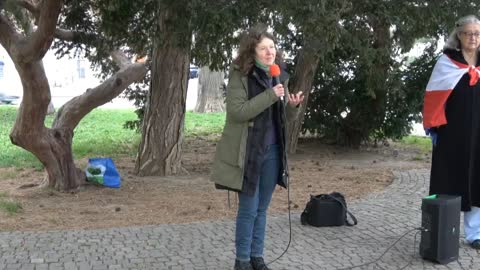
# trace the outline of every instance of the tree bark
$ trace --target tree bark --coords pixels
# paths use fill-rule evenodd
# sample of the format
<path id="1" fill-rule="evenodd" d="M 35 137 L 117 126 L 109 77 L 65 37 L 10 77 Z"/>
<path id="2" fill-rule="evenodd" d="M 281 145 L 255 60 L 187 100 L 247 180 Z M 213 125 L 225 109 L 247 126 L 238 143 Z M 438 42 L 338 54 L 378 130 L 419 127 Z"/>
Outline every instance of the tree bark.
<path id="1" fill-rule="evenodd" d="M 181 163 L 181 154 L 186 104 L 186 99 L 190 56 L 189 51 L 190 45 L 182 43 L 192 39 L 188 32 L 178 31 L 168 23 L 184 16 L 171 11 L 167 8 L 161 10 L 158 19 L 160 35 L 163 39 L 155 41 L 152 63 L 152 72 L 150 90 L 147 98 L 146 109 L 142 126 L 142 136 L 135 167 L 135 173 L 140 176 L 155 175 L 168 175 L 177 174 L 183 171 Z"/>
<path id="2" fill-rule="evenodd" d="M 0 42 L 8 52 L 14 63 L 19 74 L 23 88 L 23 98 L 18 111 L 16 120 L 10 134 L 10 139 L 12 143 L 25 149 L 35 155 L 45 167 L 47 174 L 46 185 L 61 190 L 69 190 L 77 188 L 85 178 L 81 171 L 75 167 L 71 150 L 71 144 L 73 136 L 73 132 L 59 128 L 49 129 L 45 127 L 44 122 L 51 99 L 50 89 L 43 65 L 42 59 L 52 42 L 57 20 L 64 2 L 60 0 L 46 0 L 39 3 L 39 12 L 36 16 L 38 23 L 37 29 L 33 32 L 23 35 L 16 31 L 14 24 L 6 17 L 0 15 Z"/>
<path id="3" fill-rule="evenodd" d="M 381 118 L 382 120 L 385 115 L 386 99 L 388 89 L 385 87 L 391 63 L 390 57 L 391 53 L 390 26 L 386 20 L 378 19 L 372 23 L 375 36 L 375 40 L 373 46 L 378 53 L 374 59 L 373 69 L 369 72 L 369 79 L 372 83 L 372 87 L 375 91 L 375 95 L 372 99 L 372 103 L 374 110 L 374 114 L 383 116 Z"/>
<path id="4" fill-rule="evenodd" d="M 50 88 L 43 65 L 42 59 L 45 53 L 51 45 L 55 31 L 56 24 L 63 1 L 45 0 L 40 3 L 38 14 L 34 12 L 39 23 L 35 31 L 24 36 L 16 31 L 15 24 L 0 13 L 0 42 L 7 51 L 15 65 L 23 86 L 23 98 L 17 113 L 17 117 L 10 134 L 10 139 L 12 143 L 34 154 L 45 167 L 46 174 L 45 185 L 61 191 L 75 191 L 86 181 L 85 173 L 75 166 L 72 150 L 73 131 L 82 118 L 93 109 L 109 101 L 118 95 L 131 83 L 142 79 L 147 71 L 144 64 L 130 64 L 118 51 L 111 55 L 120 67 L 119 71 L 96 88 L 87 90 L 83 95 L 76 97 L 67 103 L 59 110 L 51 128 L 47 128 L 44 124 L 51 98 Z M 36 10 L 38 6 L 30 6 L 31 10 Z"/>
<path id="5" fill-rule="evenodd" d="M 86 180 L 85 173 L 75 166 L 72 149 L 73 131 L 83 117 L 95 108 L 109 101 L 120 94 L 124 89 L 134 81 L 142 80 L 147 71 L 144 65 L 139 63 L 126 65 L 111 77 L 101 84 L 93 89 L 89 89 L 83 94 L 72 99 L 59 109 L 51 129 L 44 126 L 44 121 L 51 98 L 48 82 L 41 60 L 33 63 L 16 65 L 23 85 L 24 96 L 18 112 L 17 118 L 10 135 L 12 143 L 21 147 L 34 154 L 46 168 L 46 185 L 60 191 L 76 191 Z"/>
<path id="6" fill-rule="evenodd" d="M 41 61 L 35 61 L 31 63 L 16 64 L 23 86 L 23 97 L 14 126 L 10 134 L 10 138 L 12 143 L 23 148 L 36 156 L 45 167 L 46 173 L 46 185 L 61 191 L 68 191 L 77 189 L 85 180 L 85 176 L 83 172 L 75 166 L 71 147 L 73 135 L 73 130 L 57 127 L 50 129 L 44 126 L 44 122 L 49 104 L 51 99 L 48 81 Z"/>
<path id="7" fill-rule="evenodd" d="M 298 138 L 302 128 L 306 107 L 308 103 L 309 94 L 312 89 L 313 82 L 319 61 L 319 56 L 312 50 L 304 50 L 300 51 L 294 74 L 289 89 L 291 93 L 297 93 L 302 91 L 305 97 L 304 101 L 301 107 L 299 118 L 295 121 L 288 123 L 287 127 L 288 133 L 287 148 L 290 153 L 295 153 L 297 148 Z"/>
<path id="8" fill-rule="evenodd" d="M 225 85 L 224 78 L 224 73 L 219 71 L 214 71 L 210 70 L 207 66 L 200 68 L 199 75 L 197 93 L 197 103 L 194 111 L 198 113 L 219 112 L 224 112 L 225 110 L 224 89 Z"/>

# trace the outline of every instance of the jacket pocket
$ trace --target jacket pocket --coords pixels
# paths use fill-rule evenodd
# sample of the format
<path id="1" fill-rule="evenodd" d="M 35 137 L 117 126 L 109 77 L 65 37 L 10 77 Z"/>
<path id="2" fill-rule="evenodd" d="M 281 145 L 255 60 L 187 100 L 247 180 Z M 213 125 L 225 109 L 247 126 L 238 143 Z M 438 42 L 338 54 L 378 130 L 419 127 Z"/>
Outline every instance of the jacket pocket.
<path id="1" fill-rule="evenodd" d="M 239 139 L 238 135 L 232 134 L 228 131 L 224 131 L 222 135 L 222 137 L 218 145 L 217 150 L 218 159 L 230 165 L 237 167 L 239 166 L 238 154 L 239 152 L 238 148 L 239 144 Z"/>

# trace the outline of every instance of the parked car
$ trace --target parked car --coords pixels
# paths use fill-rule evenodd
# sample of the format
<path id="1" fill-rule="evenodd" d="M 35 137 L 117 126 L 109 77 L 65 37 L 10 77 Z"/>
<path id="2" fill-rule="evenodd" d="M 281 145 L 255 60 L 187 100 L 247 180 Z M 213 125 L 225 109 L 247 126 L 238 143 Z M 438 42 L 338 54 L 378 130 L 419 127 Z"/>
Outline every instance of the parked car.
<path id="1" fill-rule="evenodd" d="M 190 65 L 189 78 L 190 79 L 197 78 L 198 76 L 198 71 L 199 73 L 198 67 L 194 66 L 195 65 Z"/>
<path id="2" fill-rule="evenodd" d="M 20 101 L 20 97 L 18 96 L 7 95 L 7 94 L 0 92 L 0 104 L 8 104 L 15 105 L 19 103 Z"/>

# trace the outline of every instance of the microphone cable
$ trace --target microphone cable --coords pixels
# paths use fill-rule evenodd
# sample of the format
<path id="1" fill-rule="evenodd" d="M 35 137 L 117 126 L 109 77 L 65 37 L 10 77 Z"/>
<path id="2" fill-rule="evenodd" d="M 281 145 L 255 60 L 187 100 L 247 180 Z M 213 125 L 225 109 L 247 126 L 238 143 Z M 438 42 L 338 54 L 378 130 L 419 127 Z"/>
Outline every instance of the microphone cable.
<path id="1" fill-rule="evenodd" d="M 428 229 L 421 227 L 417 228 L 415 228 L 410 230 L 405 233 L 399 238 L 381 254 L 378 258 L 373 261 L 359 265 L 351 266 L 346 268 L 336 269 L 339 270 L 349 270 L 360 267 L 369 265 L 375 263 L 379 262 L 385 254 L 403 238 L 411 232 L 417 230 L 419 230 L 415 233 L 414 237 L 413 250 L 413 255 L 406 265 L 400 268 L 397 269 L 399 270 L 403 270 L 407 268 L 412 263 L 415 258 L 416 254 L 416 239 L 418 234 L 422 232 L 428 231 Z M 457 262 L 461 269 L 465 270 L 461 263 L 460 264 L 459 258 L 457 258 Z M 378 265 L 381 269 L 383 269 L 382 267 Z"/>
<path id="2" fill-rule="evenodd" d="M 399 270 L 402 270 L 407 268 L 413 261 L 415 259 L 416 253 L 416 238 L 419 233 L 423 231 L 428 231 L 427 229 L 423 228 L 417 228 L 420 230 L 416 232 L 414 236 L 413 252 L 413 256 L 412 257 L 406 265 L 401 268 L 397 269 Z M 459 258 L 458 256 L 456 261 L 462 270 L 465 270 L 462 264 L 460 263 Z"/>
<path id="3" fill-rule="evenodd" d="M 401 236 L 391 245 L 376 259 L 370 262 L 364 263 L 365 264 L 356 265 L 344 268 L 336 269 L 339 270 L 349 270 L 365 266 L 379 262 L 388 251 L 392 248 L 402 239 L 407 235 L 412 232 L 416 230 L 420 230 L 415 234 L 414 241 L 414 254 L 413 256 L 407 264 L 401 268 L 397 270 L 402 270 L 409 266 L 412 262 L 415 257 L 415 253 L 416 237 L 419 232 L 424 231 L 427 229 L 421 227 L 419 228 L 410 229 Z M 383 269 L 380 265 L 379 267 Z"/>
<path id="4" fill-rule="evenodd" d="M 288 179 L 287 184 L 287 195 L 288 213 L 289 231 L 289 240 L 287 245 L 285 249 L 281 254 L 280 256 L 279 256 L 275 259 L 267 263 L 267 265 L 269 265 L 273 263 L 285 255 L 289 248 L 291 243 L 292 237 L 292 228 L 291 215 L 290 196 L 290 187 L 289 189 L 290 183 L 289 178 L 286 179 Z"/>
<path id="5" fill-rule="evenodd" d="M 414 236 L 413 250 L 413 254 L 411 258 L 406 265 L 399 269 L 400 270 L 402 270 L 406 268 L 412 263 L 415 258 L 416 252 L 416 241 L 417 235 L 423 231 L 424 231 L 427 229 L 419 228 L 419 231 L 416 232 Z"/>
<path id="6" fill-rule="evenodd" d="M 288 104 L 285 99 L 281 99 L 280 102 L 282 109 L 283 124 L 285 125 L 285 129 L 283 132 L 284 142 L 283 149 L 285 156 L 284 173 L 286 177 L 287 181 L 286 185 L 287 193 L 287 206 L 288 212 L 289 234 L 289 238 L 288 243 L 285 249 L 281 254 L 281 255 L 266 264 L 267 265 L 269 265 L 276 261 L 285 255 L 289 248 L 292 240 L 292 227 L 291 214 L 290 191 L 290 182 L 288 166 L 288 152 L 286 148 L 287 129 L 286 107 Z"/>

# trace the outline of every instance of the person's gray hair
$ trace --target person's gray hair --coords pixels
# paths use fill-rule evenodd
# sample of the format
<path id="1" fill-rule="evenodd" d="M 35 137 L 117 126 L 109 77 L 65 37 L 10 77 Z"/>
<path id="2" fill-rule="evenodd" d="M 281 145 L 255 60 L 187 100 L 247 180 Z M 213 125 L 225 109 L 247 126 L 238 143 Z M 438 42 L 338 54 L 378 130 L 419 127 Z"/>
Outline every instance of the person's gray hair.
<path id="1" fill-rule="evenodd" d="M 463 27 L 468 24 L 472 24 L 472 23 L 480 25 L 480 20 L 474 15 L 470 15 L 463 17 L 458 20 L 455 25 L 455 28 L 451 33 L 444 46 L 444 50 L 447 49 L 451 49 L 460 50 L 461 48 L 460 40 L 459 40 L 458 36 L 461 31 L 463 31 Z"/>

